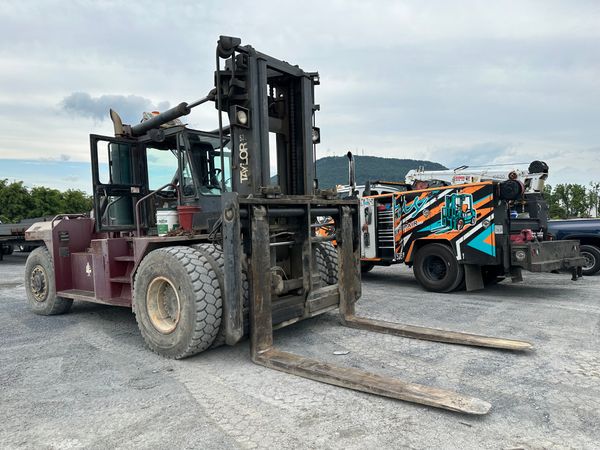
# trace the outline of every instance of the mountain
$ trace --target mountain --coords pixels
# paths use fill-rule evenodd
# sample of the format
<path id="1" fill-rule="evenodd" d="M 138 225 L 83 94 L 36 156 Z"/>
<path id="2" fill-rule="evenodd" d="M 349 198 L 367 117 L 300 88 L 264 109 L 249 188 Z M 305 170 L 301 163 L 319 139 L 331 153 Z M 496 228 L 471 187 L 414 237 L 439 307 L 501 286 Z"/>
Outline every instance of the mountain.
<path id="1" fill-rule="evenodd" d="M 372 156 L 355 156 L 356 178 L 357 184 L 364 184 L 367 180 L 376 181 L 374 180 L 396 181 L 403 182 L 406 174 L 410 170 L 423 166 L 427 170 L 442 170 L 447 168 L 442 165 L 431 161 L 421 160 L 389 158 L 385 158 Z M 320 189 L 334 187 L 338 184 L 344 185 L 348 183 L 348 159 L 344 156 L 337 157 L 327 157 L 317 160 L 317 175 Z"/>

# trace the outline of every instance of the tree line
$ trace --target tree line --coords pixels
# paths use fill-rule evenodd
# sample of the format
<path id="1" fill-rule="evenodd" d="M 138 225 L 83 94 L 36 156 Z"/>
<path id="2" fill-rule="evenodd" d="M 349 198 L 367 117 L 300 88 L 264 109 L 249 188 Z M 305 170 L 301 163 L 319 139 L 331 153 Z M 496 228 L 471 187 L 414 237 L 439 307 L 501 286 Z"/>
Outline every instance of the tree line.
<path id="1" fill-rule="evenodd" d="M 546 185 L 544 191 L 544 197 L 549 207 L 549 213 L 551 218 L 558 219 L 597 217 L 600 211 L 600 182 L 591 182 L 588 186 L 577 184 L 558 184 L 554 186 Z"/>
<path id="2" fill-rule="evenodd" d="M 38 186 L 31 188 L 26 187 L 22 181 L 9 182 L 8 179 L 0 179 L 0 220 L 4 223 L 15 223 L 27 218 L 31 218 L 61 214 L 89 213 L 92 208 L 92 197 L 80 190 L 69 189 L 65 191 Z"/>
<path id="3" fill-rule="evenodd" d="M 22 181 L 14 181 L 9 183 L 8 179 L 0 179 L 0 221 L 7 223 L 13 223 L 18 222 L 22 219 L 71 213 L 89 213 L 92 208 L 92 197 L 80 190 L 69 189 L 65 191 L 39 186 L 31 188 L 26 187 Z M 577 184 L 558 184 L 554 186 L 545 185 L 544 196 L 549 206 L 550 218 L 560 219 L 580 217 L 597 217 L 600 212 L 600 182 L 591 182 L 588 186 Z"/>

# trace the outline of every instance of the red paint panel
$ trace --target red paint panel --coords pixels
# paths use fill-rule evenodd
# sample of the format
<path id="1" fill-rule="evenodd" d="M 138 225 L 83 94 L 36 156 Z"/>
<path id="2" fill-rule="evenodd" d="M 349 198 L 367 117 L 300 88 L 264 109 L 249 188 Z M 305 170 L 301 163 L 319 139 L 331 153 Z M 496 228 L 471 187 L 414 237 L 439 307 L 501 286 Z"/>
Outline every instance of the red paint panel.
<path id="1" fill-rule="evenodd" d="M 54 263 L 56 286 L 57 291 L 72 289 L 74 285 L 71 265 L 71 254 L 79 252 L 86 252 L 91 240 L 93 227 L 93 220 L 88 218 L 79 218 L 75 219 L 63 219 L 55 222 L 52 232 L 52 254 Z"/>
<path id="2" fill-rule="evenodd" d="M 73 284 L 73 289 L 89 291 L 94 291 L 94 280 L 92 276 L 92 269 L 93 265 L 91 253 L 82 252 L 71 254 L 71 269 Z"/>

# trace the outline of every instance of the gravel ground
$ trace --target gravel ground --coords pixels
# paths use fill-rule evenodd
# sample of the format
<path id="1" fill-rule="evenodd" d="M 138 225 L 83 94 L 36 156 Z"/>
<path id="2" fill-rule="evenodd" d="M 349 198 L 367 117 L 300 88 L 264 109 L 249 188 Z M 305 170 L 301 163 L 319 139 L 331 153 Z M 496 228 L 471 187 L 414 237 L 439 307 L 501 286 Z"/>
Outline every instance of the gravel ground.
<path id="1" fill-rule="evenodd" d="M 535 344 L 536 351 L 522 354 L 433 343 L 354 330 L 340 326 L 335 312 L 275 332 L 276 343 L 283 349 L 337 363 L 457 391 L 490 401 L 494 406 L 487 416 L 471 417 L 342 389 L 260 367 L 251 363 L 247 341 L 233 347 L 224 347 L 181 361 L 164 360 L 145 348 L 130 310 L 76 302 L 68 315 L 49 317 L 35 316 L 26 309 L 23 273 L 26 254 L 15 253 L 0 263 L 0 448 L 304 448 L 475 448 L 479 449 L 596 448 L 600 446 L 600 356 L 598 349 L 600 326 L 600 277 L 589 277 L 573 283 L 568 275 L 525 275 L 525 283 L 511 284 L 506 282 L 482 292 L 441 295 L 422 292 L 409 271 L 401 267 L 377 268 L 363 278 L 363 295 L 357 312 L 372 318 L 528 340 Z M 333 355 L 338 350 L 348 351 L 348 355 Z"/>

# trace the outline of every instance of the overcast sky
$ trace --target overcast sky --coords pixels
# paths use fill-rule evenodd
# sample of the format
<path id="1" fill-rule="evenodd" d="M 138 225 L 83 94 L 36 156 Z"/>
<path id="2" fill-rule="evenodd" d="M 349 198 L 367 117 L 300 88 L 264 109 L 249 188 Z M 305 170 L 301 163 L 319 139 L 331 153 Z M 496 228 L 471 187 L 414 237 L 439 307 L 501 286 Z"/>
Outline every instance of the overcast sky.
<path id="1" fill-rule="evenodd" d="M 600 181 L 600 1 L 377 1 L 233 1 L 137 1 L 117 2 L 0 0 L 0 177 L 61 188 L 74 187 L 90 191 L 88 134 L 112 134 L 107 108 L 117 109 L 126 122 L 138 122 L 142 112 L 200 98 L 212 87 L 215 43 L 220 34 L 234 35 L 263 52 L 322 74 L 316 101 L 322 105 L 316 120 L 323 133 L 318 156 L 340 155 L 350 149 L 368 155 L 435 160 L 447 166 L 528 162 L 538 158 L 550 163 L 550 183 Z M 216 125 L 216 112 L 211 105 L 189 115 L 188 124 L 208 130 Z"/>

